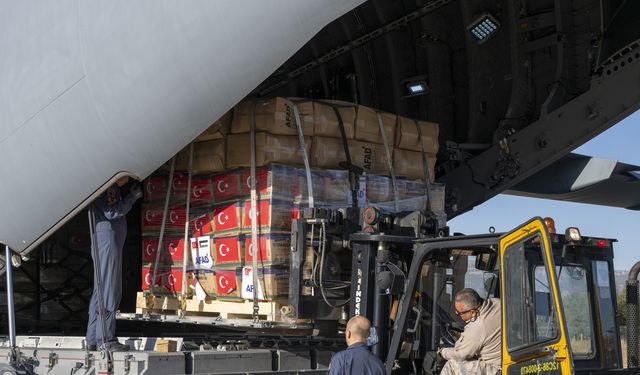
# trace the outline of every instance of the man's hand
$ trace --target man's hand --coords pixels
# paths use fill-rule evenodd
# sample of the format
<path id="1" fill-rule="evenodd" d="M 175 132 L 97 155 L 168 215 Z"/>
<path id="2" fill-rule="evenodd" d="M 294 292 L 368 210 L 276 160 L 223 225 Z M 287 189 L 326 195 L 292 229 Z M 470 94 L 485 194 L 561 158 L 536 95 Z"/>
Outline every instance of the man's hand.
<path id="1" fill-rule="evenodd" d="M 442 355 L 442 348 L 438 348 L 436 356 L 436 365 L 438 369 L 441 369 L 447 361 Z"/>
<path id="2" fill-rule="evenodd" d="M 140 185 L 138 184 L 133 187 L 132 187 L 130 191 L 130 195 L 132 196 L 133 201 L 135 201 L 139 199 L 143 196 L 143 193 Z"/>

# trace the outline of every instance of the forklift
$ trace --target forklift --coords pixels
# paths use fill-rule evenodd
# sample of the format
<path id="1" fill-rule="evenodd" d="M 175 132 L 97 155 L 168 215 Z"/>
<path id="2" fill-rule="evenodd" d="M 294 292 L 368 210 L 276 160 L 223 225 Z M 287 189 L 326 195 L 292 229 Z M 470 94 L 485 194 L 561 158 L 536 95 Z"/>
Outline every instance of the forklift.
<path id="1" fill-rule="evenodd" d="M 474 288 L 484 298 L 500 298 L 502 308 L 502 374 L 514 375 L 543 374 L 639 373 L 639 368 L 623 368 L 618 323 L 616 319 L 616 295 L 614 275 L 612 239 L 581 236 L 579 228 L 568 228 L 564 234 L 556 234 L 553 219 L 536 217 L 507 233 L 469 236 L 457 235 L 428 239 L 380 234 L 353 234 L 353 267 L 351 315 L 361 314 L 370 318 L 376 328 L 378 343 L 371 348 L 385 362 L 387 374 L 438 374 L 443 364 L 436 355 L 439 348 L 453 346 L 463 328 L 462 321 L 454 312 L 455 293 L 464 288 Z M 637 342 L 637 331 L 629 333 L 629 342 Z"/>

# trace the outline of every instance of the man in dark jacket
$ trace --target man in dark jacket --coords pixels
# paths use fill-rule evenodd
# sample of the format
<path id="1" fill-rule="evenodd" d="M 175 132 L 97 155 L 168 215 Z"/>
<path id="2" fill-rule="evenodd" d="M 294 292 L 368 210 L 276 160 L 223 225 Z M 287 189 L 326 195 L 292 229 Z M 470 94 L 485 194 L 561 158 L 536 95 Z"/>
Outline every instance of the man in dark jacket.
<path id="1" fill-rule="evenodd" d="M 121 189 L 128 181 L 129 177 L 122 177 L 104 193 L 93 202 L 90 208 L 95 219 L 95 242 L 96 248 L 92 250 L 92 256 L 97 264 L 100 278 L 102 307 L 104 311 L 105 331 L 103 335 L 98 295 L 97 280 L 94 280 L 93 292 L 89 307 L 89 318 L 86 339 L 86 349 L 95 351 L 104 338 L 105 348 L 110 351 L 124 351 L 130 349 L 127 345 L 119 343 L 115 334 L 115 315 L 121 300 L 122 292 L 122 265 L 123 249 L 127 231 L 126 215 L 130 210 L 135 202 L 143 195 L 139 187 L 132 188 L 126 197 L 121 196 Z"/>
<path id="2" fill-rule="evenodd" d="M 353 317 L 348 321 L 346 329 L 345 336 L 348 347 L 347 349 L 337 353 L 332 358 L 328 374 L 331 375 L 380 375 L 385 374 L 385 370 L 384 365 L 380 359 L 369 351 L 366 345 L 367 339 L 370 334 L 371 324 L 367 318 L 358 315 Z"/>

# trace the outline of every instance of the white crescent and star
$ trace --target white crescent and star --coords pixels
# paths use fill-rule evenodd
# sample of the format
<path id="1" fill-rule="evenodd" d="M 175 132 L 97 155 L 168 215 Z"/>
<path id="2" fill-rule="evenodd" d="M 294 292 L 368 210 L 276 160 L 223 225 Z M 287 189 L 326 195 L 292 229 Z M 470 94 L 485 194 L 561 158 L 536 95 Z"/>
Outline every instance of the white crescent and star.
<path id="1" fill-rule="evenodd" d="M 228 186 L 228 184 L 223 180 L 219 180 L 217 184 L 217 188 L 218 192 L 223 193 L 227 190 Z M 222 185 L 224 182 L 224 186 Z"/>
<path id="2" fill-rule="evenodd" d="M 175 255 L 176 251 L 177 253 L 178 248 L 174 243 L 170 243 L 169 246 L 169 252 L 171 255 Z"/>
<path id="3" fill-rule="evenodd" d="M 228 255 L 230 252 L 230 247 L 225 244 L 221 244 L 218 249 L 219 254 L 224 257 Z"/>
<path id="4" fill-rule="evenodd" d="M 217 215 L 217 221 L 219 225 L 225 225 L 227 222 L 229 218 L 230 217 L 223 212 L 222 212 Z"/>
<path id="5" fill-rule="evenodd" d="M 200 186 L 196 187 L 192 190 L 192 196 L 195 198 L 199 198 L 201 197 L 202 187 L 198 187 Z"/>
<path id="6" fill-rule="evenodd" d="M 219 278 L 218 282 L 219 286 L 221 289 L 225 289 L 229 287 L 229 281 L 226 277 L 221 275 Z"/>

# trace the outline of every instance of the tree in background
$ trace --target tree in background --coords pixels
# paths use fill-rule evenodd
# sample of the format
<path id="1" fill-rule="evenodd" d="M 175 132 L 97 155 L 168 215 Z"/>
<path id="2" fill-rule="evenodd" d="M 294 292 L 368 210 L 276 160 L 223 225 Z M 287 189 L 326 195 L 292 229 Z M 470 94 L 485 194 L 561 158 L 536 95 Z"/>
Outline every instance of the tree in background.
<path id="1" fill-rule="evenodd" d="M 626 326 L 627 320 L 626 294 L 626 290 L 624 289 L 623 288 L 622 292 L 617 295 L 617 314 L 618 324 L 621 326 Z"/>

